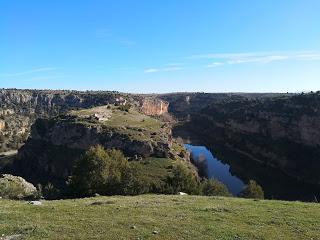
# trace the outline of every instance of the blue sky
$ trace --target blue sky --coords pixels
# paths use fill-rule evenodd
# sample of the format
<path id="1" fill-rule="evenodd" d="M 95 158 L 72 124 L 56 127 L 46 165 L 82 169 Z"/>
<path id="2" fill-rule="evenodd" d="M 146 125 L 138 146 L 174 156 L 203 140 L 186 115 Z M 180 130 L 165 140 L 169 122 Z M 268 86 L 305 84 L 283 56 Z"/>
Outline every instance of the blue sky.
<path id="1" fill-rule="evenodd" d="M 101 1 L 97 0 L 27 0 L 0 0 L 0 88 L 20 88 L 98 90 L 115 90 L 127 92 L 165 92 L 188 91 L 221 92 L 292 92 L 314 90 L 320 90 L 320 0 L 314 0 L 218 0 L 138 0 L 134 1 L 128 0 Z"/>

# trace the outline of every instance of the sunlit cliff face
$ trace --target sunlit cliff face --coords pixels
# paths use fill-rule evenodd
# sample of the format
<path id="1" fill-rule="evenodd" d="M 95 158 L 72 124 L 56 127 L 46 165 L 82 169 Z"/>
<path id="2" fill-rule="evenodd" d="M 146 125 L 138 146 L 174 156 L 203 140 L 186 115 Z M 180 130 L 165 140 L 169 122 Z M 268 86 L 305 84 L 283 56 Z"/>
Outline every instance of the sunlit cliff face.
<path id="1" fill-rule="evenodd" d="M 168 109 L 169 103 L 166 102 L 162 100 L 149 98 L 147 98 L 142 101 L 141 111 L 145 114 L 148 115 L 161 115 L 168 112 Z"/>

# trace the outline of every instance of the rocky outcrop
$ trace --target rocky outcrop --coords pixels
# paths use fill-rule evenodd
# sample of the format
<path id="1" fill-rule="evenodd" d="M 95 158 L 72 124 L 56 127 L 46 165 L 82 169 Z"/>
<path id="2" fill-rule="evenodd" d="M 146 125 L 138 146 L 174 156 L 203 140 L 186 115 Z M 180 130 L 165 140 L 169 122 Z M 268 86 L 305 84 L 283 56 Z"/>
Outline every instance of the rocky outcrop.
<path id="1" fill-rule="evenodd" d="M 168 113 L 168 109 L 169 103 L 159 99 L 155 98 L 144 98 L 142 101 L 141 106 L 141 110 L 144 114 L 154 116 L 158 115 L 162 115 L 166 113 Z"/>
<path id="2" fill-rule="evenodd" d="M 30 198 L 34 198 L 37 194 L 37 190 L 34 186 L 34 185 L 28 182 L 24 179 L 22 177 L 10 175 L 11 174 L 4 174 L 0 175 L 0 196 L 4 198 L 19 199 Z"/>

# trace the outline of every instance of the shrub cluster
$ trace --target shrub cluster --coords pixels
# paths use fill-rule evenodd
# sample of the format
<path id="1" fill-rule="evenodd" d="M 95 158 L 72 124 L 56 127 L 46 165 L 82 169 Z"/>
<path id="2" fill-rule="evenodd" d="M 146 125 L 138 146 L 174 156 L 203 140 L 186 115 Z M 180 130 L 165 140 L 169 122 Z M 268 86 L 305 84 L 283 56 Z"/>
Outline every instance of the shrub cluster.
<path id="1" fill-rule="evenodd" d="M 198 176 L 183 162 L 177 161 L 172 168 L 170 172 L 165 179 L 158 179 L 158 180 L 147 178 L 144 173 L 140 164 L 130 164 L 121 151 L 113 149 L 106 150 L 101 146 L 98 145 L 89 149 L 76 163 L 73 173 L 68 183 L 69 190 L 69 194 L 74 197 L 80 197 L 91 196 L 95 194 L 106 195 L 134 195 L 146 193 L 151 193 L 176 194 L 179 192 L 184 192 L 190 194 L 195 194 L 230 196 L 230 194 L 225 186 L 221 183 L 215 180 L 206 180 L 200 181 Z M 52 197 L 56 190 L 51 185 L 43 192 L 45 197 L 53 198 Z"/>
<path id="2" fill-rule="evenodd" d="M 264 199 L 264 192 L 261 186 L 257 184 L 254 180 L 250 180 L 249 182 L 240 193 L 239 196 L 240 197 L 247 198 L 260 199 Z"/>
<path id="3" fill-rule="evenodd" d="M 47 199 L 61 198 L 64 194 L 70 197 L 83 197 L 92 196 L 96 194 L 103 195 L 135 195 L 147 193 L 176 194 L 180 192 L 184 192 L 188 194 L 214 196 L 231 196 L 226 186 L 217 180 L 211 179 L 205 179 L 201 180 L 189 166 L 185 162 L 177 161 L 171 167 L 167 175 L 162 177 L 153 177 L 147 176 L 143 163 L 135 162 L 129 162 L 121 151 L 113 149 L 105 150 L 102 146 L 98 145 L 89 149 L 86 153 L 79 158 L 75 165 L 73 173 L 68 182 L 67 193 L 62 192 L 49 183 L 42 190 L 43 196 Z M 254 181 L 250 181 L 240 194 L 241 197 L 252 198 L 264 198 L 263 189 Z"/>

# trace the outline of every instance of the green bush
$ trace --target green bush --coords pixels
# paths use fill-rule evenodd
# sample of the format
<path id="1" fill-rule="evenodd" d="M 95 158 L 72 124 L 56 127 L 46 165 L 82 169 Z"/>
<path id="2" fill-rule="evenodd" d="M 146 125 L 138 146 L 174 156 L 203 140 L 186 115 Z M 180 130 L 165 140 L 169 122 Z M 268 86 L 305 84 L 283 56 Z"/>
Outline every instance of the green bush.
<path id="1" fill-rule="evenodd" d="M 42 196 L 46 199 L 50 200 L 62 198 L 62 196 L 61 191 L 57 188 L 51 183 L 50 182 L 48 183 L 41 189 L 42 191 Z"/>
<path id="2" fill-rule="evenodd" d="M 125 104 L 127 105 L 122 105 L 118 106 L 118 109 L 122 111 L 129 112 L 130 108 L 131 108 L 131 104 Z"/>
<path id="3" fill-rule="evenodd" d="M 217 180 L 211 179 L 209 180 L 205 179 L 201 184 L 201 191 L 203 195 L 210 196 L 231 196 L 231 195 L 227 188 L 224 184 Z"/>
<path id="4" fill-rule="evenodd" d="M 91 196 L 97 193 L 103 195 L 122 194 L 126 176 L 129 166 L 128 162 L 121 151 L 113 149 L 105 151 L 102 146 L 98 145 L 99 146 L 92 147 L 76 162 L 73 174 L 70 179 L 69 186 L 71 194 L 77 196 Z"/>
<path id="5" fill-rule="evenodd" d="M 130 164 L 130 168 L 128 170 L 125 174 L 123 185 L 123 194 L 128 195 L 137 195 L 151 192 L 152 190 L 152 183 L 145 177 L 143 173 L 142 166 L 139 164 Z"/>
<path id="6" fill-rule="evenodd" d="M 166 193 L 172 194 L 176 194 L 179 192 L 185 192 L 189 194 L 199 194 L 200 190 L 199 186 L 199 182 L 197 178 L 194 174 L 191 169 L 190 169 L 184 164 L 179 162 L 174 165 L 174 166 L 172 170 L 172 173 L 167 179 Z"/>
<path id="7" fill-rule="evenodd" d="M 240 193 L 239 196 L 240 197 L 247 198 L 260 199 L 264 199 L 264 192 L 261 186 L 257 184 L 254 180 L 250 180 L 249 182 Z"/>

